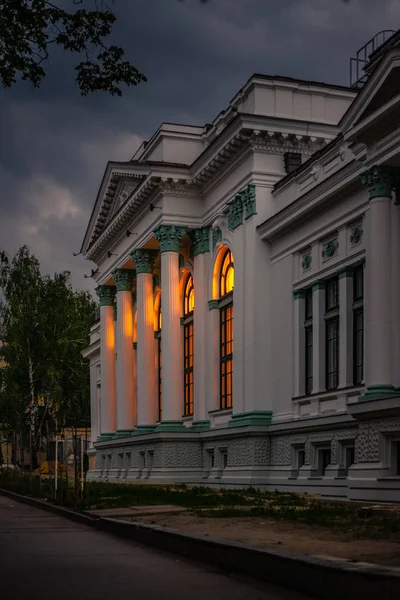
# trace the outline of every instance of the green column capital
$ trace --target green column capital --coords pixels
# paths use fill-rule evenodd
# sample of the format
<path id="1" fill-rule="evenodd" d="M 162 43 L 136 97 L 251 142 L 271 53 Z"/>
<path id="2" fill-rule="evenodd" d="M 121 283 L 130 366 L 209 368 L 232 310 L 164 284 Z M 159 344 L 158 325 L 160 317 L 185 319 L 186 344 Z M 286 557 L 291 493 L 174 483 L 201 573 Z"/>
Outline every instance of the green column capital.
<path id="1" fill-rule="evenodd" d="M 169 252 L 174 252 L 179 253 L 181 240 L 187 229 L 187 226 L 173 225 L 168 225 L 164 224 L 158 226 L 154 232 L 155 238 L 159 241 L 160 249 L 160 253 Z"/>
<path id="2" fill-rule="evenodd" d="M 222 232 L 220 227 L 218 226 L 216 226 L 216 227 L 212 229 L 212 247 L 214 251 L 216 246 L 221 240 L 222 242 Z"/>
<path id="3" fill-rule="evenodd" d="M 136 266 L 136 273 L 141 274 L 145 273 L 147 274 L 152 273 L 154 263 L 158 253 L 157 250 L 145 249 L 138 249 L 132 252 L 131 257 L 134 262 Z"/>
<path id="4" fill-rule="evenodd" d="M 382 197 L 391 198 L 392 190 L 400 184 L 400 170 L 394 167 L 386 166 L 374 166 L 363 173 L 361 179 L 364 186 L 368 187 L 369 195 L 370 199 L 373 199 L 377 197 Z"/>
<path id="5" fill-rule="evenodd" d="M 241 193 L 243 205 L 245 210 L 245 220 L 248 220 L 251 216 L 256 215 L 256 186 L 253 184 L 249 184 L 245 190 Z"/>
<path id="6" fill-rule="evenodd" d="M 96 293 L 99 299 L 100 306 L 113 306 L 115 298 L 116 292 L 116 286 L 102 285 L 96 288 Z"/>
<path id="7" fill-rule="evenodd" d="M 197 228 L 190 232 L 190 236 L 192 240 L 193 248 L 193 257 L 209 252 L 210 248 L 210 227 L 203 227 L 201 228 Z"/>
<path id="8" fill-rule="evenodd" d="M 117 292 L 124 291 L 131 291 L 133 282 L 136 274 L 135 270 L 127 269 L 117 269 L 112 273 L 114 281 L 115 279 Z"/>
<path id="9" fill-rule="evenodd" d="M 227 205 L 229 210 L 228 225 L 228 230 L 233 231 L 243 224 L 243 203 L 242 196 L 239 192 Z"/>

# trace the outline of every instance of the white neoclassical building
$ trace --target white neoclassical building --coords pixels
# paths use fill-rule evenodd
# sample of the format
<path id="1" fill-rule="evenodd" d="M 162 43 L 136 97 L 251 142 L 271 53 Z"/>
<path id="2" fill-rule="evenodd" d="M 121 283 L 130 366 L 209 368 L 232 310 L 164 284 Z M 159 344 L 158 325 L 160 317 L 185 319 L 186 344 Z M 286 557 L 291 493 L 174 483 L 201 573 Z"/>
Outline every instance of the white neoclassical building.
<path id="1" fill-rule="evenodd" d="M 355 87 L 343 87 L 280 77 L 253 75 L 214 122 L 201 127 L 164 123 L 127 163 L 108 163 L 83 243 L 82 253 L 99 267 L 94 273 L 100 305 L 100 320 L 93 325 L 89 347 L 83 353 L 90 361 L 93 454 L 97 457 L 90 473 L 92 479 L 137 482 L 182 482 L 207 485 L 254 485 L 283 490 L 306 491 L 332 497 L 371 500 L 400 501 L 400 192 L 400 55 L 399 34 L 395 34 L 368 58 L 364 80 Z"/>

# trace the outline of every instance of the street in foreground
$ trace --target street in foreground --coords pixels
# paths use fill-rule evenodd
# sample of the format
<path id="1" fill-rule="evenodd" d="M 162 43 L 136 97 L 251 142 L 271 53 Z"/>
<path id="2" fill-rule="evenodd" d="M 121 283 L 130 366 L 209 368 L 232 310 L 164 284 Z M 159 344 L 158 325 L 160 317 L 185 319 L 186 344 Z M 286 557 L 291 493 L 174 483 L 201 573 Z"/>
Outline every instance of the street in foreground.
<path id="1" fill-rule="evenodd" d="M 183 600 L 203 600 L 207 598 L 214 600 L 306 600 L 305 597 L 242 578 L 226 575 L 131 542 L 119 539 L 36 508 L 22 504 L 0 495 L 0 597 L 5 600 L 16 600 L 28 598 L 32 600 L 69 600 L 75 597 L 82 597 L 86 600 L 100 600 L 108 598 L 115 600 L 162 600 L 166 599 Z"/>

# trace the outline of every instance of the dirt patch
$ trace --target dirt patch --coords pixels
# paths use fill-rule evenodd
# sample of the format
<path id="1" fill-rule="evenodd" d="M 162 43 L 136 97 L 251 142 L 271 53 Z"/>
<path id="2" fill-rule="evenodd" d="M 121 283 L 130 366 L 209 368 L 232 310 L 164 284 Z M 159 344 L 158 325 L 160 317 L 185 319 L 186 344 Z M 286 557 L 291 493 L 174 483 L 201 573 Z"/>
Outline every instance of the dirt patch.
<path id="1" fill-rule="evenodd" d="M 328 527 L 304 525 L 254 517 L 228 518 L 202 518 L 190 513 L 183 514 L 155 515 L 130 518 L 129 520 L 146 524 L 150 524 L 167 527 L 182 532 L 199 533 L 226 540 L 239 542 L 255 547 L 263 548 L 278 549 L 305 555 L 322 556 L 343 559 L 354 562 L 362 562 L 378 564 L 393 567 L 400 567 L 400 534 L 392 534 L 383 540 L 365 539 L 359 539 L 354 531 L 339 532 Z"/>

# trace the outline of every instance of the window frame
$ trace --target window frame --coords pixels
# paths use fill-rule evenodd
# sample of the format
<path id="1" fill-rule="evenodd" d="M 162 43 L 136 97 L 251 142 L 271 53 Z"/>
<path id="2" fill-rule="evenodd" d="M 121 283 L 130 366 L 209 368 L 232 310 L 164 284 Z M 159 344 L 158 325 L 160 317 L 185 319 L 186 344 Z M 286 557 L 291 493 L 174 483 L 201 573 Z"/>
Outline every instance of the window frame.
<path id="1" fill-rule="evenodd" d="M 365 291 L 364 272 L 364 265 L 363 264 L 355 266 L 353 273 L 353 302 L 352 306 L 353 316 L 353 385 L 361 385 L 364 380 L 364 349 L 365 341 L 364 337 L 365 333 L 365 323 L 364 300 Z M 360 273 L 361 277 L 361 293 L 358 293 L 358 281 L 357 277 Z M 360 362 L 357 359 L 359 352 L 359 345 L 361 345 Z M 358 327 L 358 319 L 361 315 L 361 328 Z M 361 344 L 359 340 L 359 334 L 361 334 Z"/>
<path id="2" fill-rule="evenodd" d="M 338 389 L 339 381 L 340 358 L 339 354 L 340 336 L 340 325 L 339 310 L 340 306 L 339 289 L 339 279 L 337 275 L 327 280 L 325 284 L 325 371 L 325 386 L 327 391 L 332 391 Z M 334 352 L 333 356 L 335 360 L 336 366 L 335 370 L 330 370 L 331 354 L 331 342 L 334 342 Z M 330 293 L 329 286 L 334 284 L 336 288 L 335 295 L 335 302 L 331 304 L 330 301 Z M 336 337 L 330 337 L 329 334 L 330 328 L 334 325 L 336 328 Z M 334 376 L 336 380 L 333 384 L 330 378 Z"/>
<path id="3" fill-rule="evenodd" d="M 305 352 L 304 375 L 304 391 L 307 396 L 312 394 L 313 386 L 313 355 L 314 351 L 313 344 L 313 294 L 312 287 L 305 289 L 304 302 L 304 313 L 305 317 L 304 324 L 304 348 Z M 309 348 L 311 348 L 311 358 L 309 358 Z M 311 340 L 311 344 L 309 344 L 310 338 Z M 310 368 L 311 370 L 311 376 L 310 373 Z"/>
<path id="4" fill-rule="evenodd" d="M 233 321 L 234 317 L 233 306 L 233 300 L 229 303 L 224 303 L 220 308 L 220 367 L 219 371 L 220 387 L 220 410 L 229 409 L 233 407 L 233 346 L 234 342 L 233 329 Z M 231 335 L 227 341 L 226 336 L 229 325 L 230 322 L 231 326 Z M 231 352 L 226 353 L 226 347 L 231 343 Z M 230 380 L 230 393 L 227 393 L 227 381 Z M 231 315 L 228 319 L 227 317 L 229 309 L 231 311 Z M 230 366 L 230 371 L 227 370 L 227 365 Z"/>

